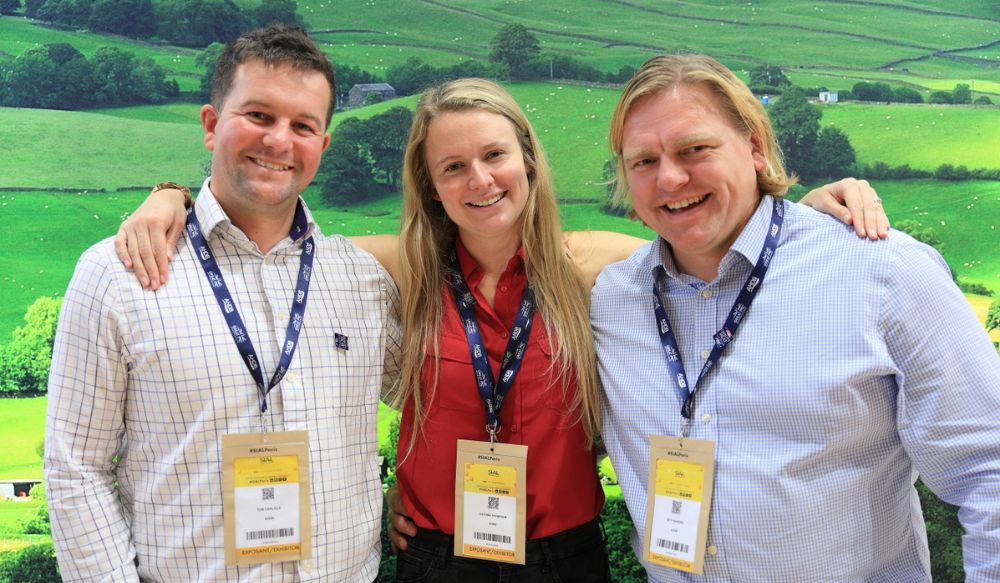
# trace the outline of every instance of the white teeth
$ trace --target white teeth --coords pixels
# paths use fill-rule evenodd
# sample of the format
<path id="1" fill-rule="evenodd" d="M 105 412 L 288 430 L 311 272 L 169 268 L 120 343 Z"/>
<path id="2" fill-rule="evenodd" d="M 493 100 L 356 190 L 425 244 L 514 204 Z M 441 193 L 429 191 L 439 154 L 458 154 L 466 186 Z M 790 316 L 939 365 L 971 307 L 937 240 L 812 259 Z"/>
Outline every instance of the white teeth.
<path id="1" fill-rule="evenodd" d="M 479 207 L 486 207 L 495 204 L 503 198 L 503 192 L 493 197 L 492 198 L 477 202 L 469 202 L 468 204 L 472 206 Z"/>
<path id="2" fill-rule="evenodd" d="M 698 203 L 705 199 L 708 195 L 702 195 L 671 203 L 667 203 L 666 207 L 670 210 L 678 210 Z"/>
<path id="3" fill-rule="evenodd" d="M 290 166 L 286 166 L 273 164 L 254 158 L 250 158 L 254 163 L 260 166 L 271 170 L 280 171 L 287 170 L 291 168 Z"/>

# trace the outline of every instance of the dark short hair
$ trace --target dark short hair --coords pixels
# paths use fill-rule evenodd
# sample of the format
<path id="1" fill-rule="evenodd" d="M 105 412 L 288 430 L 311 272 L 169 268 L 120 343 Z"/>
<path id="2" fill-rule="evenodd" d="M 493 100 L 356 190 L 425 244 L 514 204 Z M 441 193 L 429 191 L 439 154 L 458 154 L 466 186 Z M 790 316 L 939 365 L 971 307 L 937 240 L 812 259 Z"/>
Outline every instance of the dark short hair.
<path id="1" fill-rule="evenodd" d="M 267 27 L 249 31 L 227 45 L 217 60 L 213 75 L 211 94 L 211 103 L 216 110 L 221 111 L 225 100 L 231 90 L 236 71 L 241 64 L 254 59 L 259 59 L 269 66 L 287 64 L 300 71 L 315 71 L 323 74 L 327 79 L 330 89 L 330 101 L 326 115 L 326 127 L 329 127 L 336 101 L 336 87 L 332 63 L 302 28 L 284 25 L 272 25 Z"/>

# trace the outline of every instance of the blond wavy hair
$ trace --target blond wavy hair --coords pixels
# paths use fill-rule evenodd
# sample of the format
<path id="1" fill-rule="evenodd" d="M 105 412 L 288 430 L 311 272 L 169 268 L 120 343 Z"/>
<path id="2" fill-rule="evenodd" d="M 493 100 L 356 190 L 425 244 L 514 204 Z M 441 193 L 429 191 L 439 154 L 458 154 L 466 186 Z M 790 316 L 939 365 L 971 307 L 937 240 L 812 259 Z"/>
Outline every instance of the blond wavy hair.
<path id="1" fill-rule="evenodd" d="M 609 137 L 611 147 L 616 157 L 616 185 L 613 203 L 622 208 L 630 208 L 631 203 L 626 169 L 622 154 L 624 127 L 630 109 L 638 99 L 680 85 L 701 85 L 709 89 L 716 98 L 720 110 L 735 129 L 756 139 L 766 162 L 764 169 L 756 173 L 759 193 L 782 197 L 789 187 L 797 182 L 797 177 L 786 172 L 780 148 L 766 111 L 744 82 L 723 65 L 707 55 L 694 54 L 656 56 L 645 62 L 626 85 L 613 113 Z"/>
<path id="2" fill-rule="evenodd" d="M 583 425 L 587 436 L 586 446 L 591 447 L 599 427 L 599 391 L 594 344 L 589 318 L 589 298 L 581 274 L 566 251 L 548 162 L 534 131 L 512 96 L 495 82 L 468 77 L 432 87 L 422 95 L 414 115 L 404 160 L 400 244 L 403 341 L 403 372 L 396 406 L 413 403 L 414 420 L 410 444 L 411 451 L 431 402 L 424 403 L 424 398 L 437 392 L 440 363 L 438 355 L 434 360 L 433 382 L 424 394 L 419 388 L 425 355 L 430 347 L 437 356 L 447 270 L 457 228 L 434 197 L 436 192 L 426 163 L 425 146 L 429 126 L 437 117 L 454 112 L 485 111 L 505 117 L 512 125 L 518 138 L 528 175 L 529 191 L 521 222 L 521 235 L 528 281 L 534 291 L 539 313 L 553 348 L 553 365 L 566 397 L 567 381 L 575 377 L 578 389 L 566 405 Z"/>

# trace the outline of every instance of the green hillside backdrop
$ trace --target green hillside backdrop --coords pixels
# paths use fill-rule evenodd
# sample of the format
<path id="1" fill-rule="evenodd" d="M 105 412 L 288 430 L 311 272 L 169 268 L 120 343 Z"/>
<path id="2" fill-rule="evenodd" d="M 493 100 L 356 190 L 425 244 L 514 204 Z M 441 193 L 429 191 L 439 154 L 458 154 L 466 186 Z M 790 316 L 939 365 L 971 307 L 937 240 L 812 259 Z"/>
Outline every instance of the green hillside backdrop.
<path id="1" fill-rule="evenodd" d="M 924 96 L 968 83 L 974 97 L 985 96 L 1000 105 L 1000 3 L 974 0 L 839 1 L 771 0 L 764 2 L 577 0 L 573 2 L 466 0 L 460 3 L 438 0 L 298 0 L 298 14 L 335 62 L 354 66 L 380 77 L 415 56 L 438 68 L 470 60 L 488 61 L 491 38 L 507 23 L 521 23 L 538 38 L 545 58 L 568 57 L 607 73 L 636 67 L 653 54 L 680 51 L 708 52 L 747 78 L 752 67 L 777 64 L 795 85 L 845 92 L 862 80 L 915 89 Z M 9 66 L 27 50 L 51 43 L 69 43 L 89 58 L 102 46 L 118 47 L 155 61 L 178 83 L 182 96 L 169 104 L 69 111 L 0 107 L 0 238 L 7 248 L 0 256 L 0 344 L 5 344 L 30 304 L 40 296 L 61 296 L 77 258 L 86 247 L 114 233 L 123 217 L 141 201 L 151 184 L 167 179 L 199 185 L 209 158 L 201 143 L 198 108 L 189 95 L 198 90 L 204 69 L 195 62 L 202 50 L 51 26 L 27 19 L 20 12 L 0 17 L 0 68 Z M 567 229 L 605 229 L 652 237 L 641 225 L 600 212 L 605 196 L 603 169 L 608 156 L 607 126 L 620 86 L 555 79 L 508 84 L 541 136 L 554 170 Z M 846 102 L 822 107 L 822 125 L 839 127 L 849 136 L 862 166 L 879 162 L 933 172 L 943 165 L 1000 169 L 1000 107 Z M 994 180 L 873 180 L 894 223 L 910 221 L 932 229 L 959 281 L 1000 295 L 1000 181 Z M 44 398 L 8 406 L 0 400 L 0 417 L 20 420 L 1 429 L 0 478 L 40 477 L 40 461 L 34 450 L 41 433 Z M 398 231 L 399 202 L 396 196 L 343 209 L 327 207 L 315 185 L 305 194 L 325 233 L 385 233 Z M 398 105 L 413 107 L 415 96 L 336 113 L 334 125 L 351 116 L 366 118 Z M 970 293 L 969 300 L 983 319 L 992 297 Z M 4 510 L 0 505 L 0 541 L 5 540 Z M 236 0 L 241 7 L 252 8 L 258 0 Z M 34 539 L 27 537 L 10 544 L 16 547 Z"/>

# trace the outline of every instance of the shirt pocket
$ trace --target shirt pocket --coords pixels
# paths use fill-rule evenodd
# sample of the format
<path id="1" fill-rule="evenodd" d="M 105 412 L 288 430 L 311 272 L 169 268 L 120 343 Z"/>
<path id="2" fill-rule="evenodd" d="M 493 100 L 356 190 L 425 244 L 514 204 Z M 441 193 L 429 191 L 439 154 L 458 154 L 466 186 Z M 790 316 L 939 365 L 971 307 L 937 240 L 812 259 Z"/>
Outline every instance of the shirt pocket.
<path id="1" fill-rule="evenodd" d="M 554 359 L 554 351 L 547 335 L 540 329 L 535 331 L 537 335 L 532 337 L 529 341 L 526 357 L 518 374 L 518 390 L 524 391 L 523 400 L 526 407 L 532 407 L 540 405 L 559 411 L 569 411 L 569 402 L 573 396 L 571 390 L 567 395 L 567 390 L 574 387 L 564 387 L 558 364 Z"/>
<path id="2" fill-rule="evenodd" d="M 441 334 L 437 355 L 433 351 L 433 346 L 429 346 L 421 373 L 421 385 L 425 402 L 431 397 L 432 403 L 428 418 L 435 417 L 434 410 L 440 408 L 484 416 L 484 407 L 475 382 L 475 371 L 466 338 L 455 335 Z M 434 387 L 435 373 L 437 371 L 437 383 Z"/>

